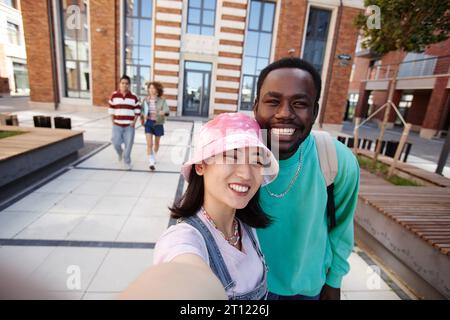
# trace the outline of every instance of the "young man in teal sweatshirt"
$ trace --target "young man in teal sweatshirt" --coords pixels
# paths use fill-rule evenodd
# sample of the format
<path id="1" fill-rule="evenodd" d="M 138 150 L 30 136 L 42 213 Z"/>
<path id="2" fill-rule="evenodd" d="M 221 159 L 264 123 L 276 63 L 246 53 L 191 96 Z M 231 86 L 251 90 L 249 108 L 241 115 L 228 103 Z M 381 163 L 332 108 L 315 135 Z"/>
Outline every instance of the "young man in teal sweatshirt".
<path id="1" fill-rule="evenodd" d="M 340 289 L 343 276 L 349 271 L 348 258 L 352 251 L 354 238 L 353 229 L 353 218 L 356 207 L 359 184 L 359 167 L 355 158 L 348 148 L 336 140 L 335 144 L 338 163 L 338 171 L 334 183 L 334 197 L 336 224 L 330 229 L 327 214 L 327 187 L 322 173 L 314 138 L 311 134 L 311 130 L 318 113 L 321 88 L 321 77 L 312 65 L 299 58 L 284 58 L 269 65 L 261 71 L 257 86 L 257 92 L 254 107 L 255 117 L 262 129 L 267 129 L 269 148 L 278 149 L 280 161 L 280 171 L 276 180 L 260 190 L 260 204 L 263 210 L 275 220 L 267 229 L 258 229 L 259 240 L 269 268 L 268 277 L 269 299 L 340 299 Z M 276 141 L 276 145 L 270 145 L 272 141 Z"/>

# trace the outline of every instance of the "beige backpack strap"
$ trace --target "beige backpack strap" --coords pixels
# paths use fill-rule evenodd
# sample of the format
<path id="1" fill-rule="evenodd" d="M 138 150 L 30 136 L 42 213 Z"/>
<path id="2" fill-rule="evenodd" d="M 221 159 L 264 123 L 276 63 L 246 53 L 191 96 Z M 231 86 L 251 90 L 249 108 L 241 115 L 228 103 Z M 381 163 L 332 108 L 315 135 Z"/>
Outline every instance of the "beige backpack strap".
<path id="1" fill-rule="evenodd" d="M 334 198 L 334 181 L 337 175 L 338 167 L 336 148 L 334 141 L 330 134 L 324 131 L 314 131 L 312 133 L 315 139 L 317 151 L 322 173 L 326 182 L 327 188 L 327 209 L 328 227 L 329 233 L 336 225 L 336 216 Z"/>
<path id="2" fill-rule="evenodd" d="M 334 181 L 337 174 L 338 168 L 336 149 L 334 142 L 334 138 L 326 131 L 317 131 L 313 130 L 312 133 L 315 139 L 317 151 L 322 173 L 325 179 L 327 186 L 330 186 Z"/>

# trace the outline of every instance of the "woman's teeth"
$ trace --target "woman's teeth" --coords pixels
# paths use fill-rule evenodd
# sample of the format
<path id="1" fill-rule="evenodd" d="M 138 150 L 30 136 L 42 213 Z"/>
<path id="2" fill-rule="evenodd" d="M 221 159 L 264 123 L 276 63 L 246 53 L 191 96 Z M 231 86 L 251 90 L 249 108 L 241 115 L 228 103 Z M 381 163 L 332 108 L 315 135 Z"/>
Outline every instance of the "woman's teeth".
<path id="1" fill-rule="evenodd" d="M 230 188 L 237 192 L 244 193 L 248 191 L 249 189 L 249 187 L 235 184 L 229 184 Z"/>
<path id="2" fill-rule="evenodd" d="M 273 134 L 278 135 L 290 136 L 294 134 L 295 130 L 294 128 L 272 128 L 271 131 Z"/>

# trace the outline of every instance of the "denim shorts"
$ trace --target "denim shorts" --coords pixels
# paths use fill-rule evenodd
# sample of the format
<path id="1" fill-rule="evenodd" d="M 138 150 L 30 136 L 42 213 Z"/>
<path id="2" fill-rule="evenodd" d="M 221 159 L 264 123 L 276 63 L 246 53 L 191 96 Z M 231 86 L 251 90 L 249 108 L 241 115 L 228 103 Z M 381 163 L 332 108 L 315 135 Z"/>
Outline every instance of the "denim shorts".
<path id="1" fill-rule="evenodd" d="M 145 124 L 145 133 L 147 134 L 151 134 L 156 136 L 159 137 L 164 135 L 164 126 L 161 124 L 155 124 L 157 123 L 153 120 L 147 120 Z"/>

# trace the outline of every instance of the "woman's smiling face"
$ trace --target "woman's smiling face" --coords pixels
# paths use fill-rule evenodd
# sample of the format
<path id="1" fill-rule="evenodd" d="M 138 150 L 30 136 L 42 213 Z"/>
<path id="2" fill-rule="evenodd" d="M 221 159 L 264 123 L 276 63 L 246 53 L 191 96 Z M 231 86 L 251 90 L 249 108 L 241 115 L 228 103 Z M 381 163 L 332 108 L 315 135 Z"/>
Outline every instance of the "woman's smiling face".
<path id="1" fill-rule="evenodd" d="M 248 148 L 235 149 L 215 156 L 206 160 L 201 164 L 196 164 L 195 169 L 198 174 L 203 176 L 205 189 L 205 197 L 219 202 L 220 204 L 233 209 L 241 209 L 246 207 L 248 203 L 257 192 L 263 181 L 262 171 L 264 162 L 261 158 L 258 148 Z"/>
<path id="2" fill-rule="evenodd" d="M 148 91 L 149 95 L 153 96 L 157 96 L 158 94 L 158 92 L 154 85 L 153 84 L 149 86 Z"/>

